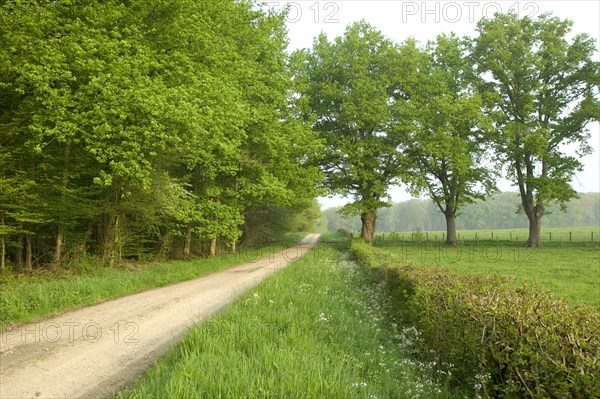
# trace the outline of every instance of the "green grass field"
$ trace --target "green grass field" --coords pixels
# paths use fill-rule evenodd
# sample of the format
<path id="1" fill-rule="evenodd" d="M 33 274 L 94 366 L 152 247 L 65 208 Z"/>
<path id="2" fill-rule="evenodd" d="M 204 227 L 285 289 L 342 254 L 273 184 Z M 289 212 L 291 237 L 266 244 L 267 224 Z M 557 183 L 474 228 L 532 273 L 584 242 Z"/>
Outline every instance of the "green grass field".
<path id="1" fill-rule="evenodd" d="M 130 264 L 119 268 L 93 267 L 85 267 L 81 265 L 75 265 L 76 269 L 56 274 L 50 273 L 37 274 L 32 276 L 7 273 L 0 275 L 0 328 L 12 324 L 30 321 L 35 318 L 51 315 L 66 310 L 94 304 L 106 300 L 199 277 L 223 269 L 247 262 L 280 250 L 299 241 L 306 233 L 293 233 L 283 237 L 279 242 L 251 250 L 240 249 L 238 253 L 212 258 L 201 258 L 189 261 L 176 261 L 148 264 Z"/>
<path id="2" fill-rule="evenodd" d="M 437 264 L 460 273 L 497 273 L 514 276 L 516 282 L 523 281 L 536 284 L 548 290 L 574 304 L 588 304 L 600 310 L 600 228 L 564 228 L 543 230 L 543 246 L 539 249 L 529 249 L 522 246 L 527 237 L 527 229 L 470 231 L 459 232 L 460 244 L 452 249 L 443 245 L 442 232 L 398 233 L 379 234 L 375 245 L 387 249 L 391 261 L 409 262 L 415 264 Z"/>
<path id="3" fill-rule="evenodd" d="M 272 276 L 255 289 L 243 296 L 218 316 L 193 328 L 183 341 L 131 388 L 119 394 L 118 398 L 163 398 L 168 397 L 225 398 L 446 398 L 465 396 L 449 392 L 435 377 L 432 366 L 412 360 L 406 355 L 406 336 L 386 319 L 384 309 L 385 298 L 380 288 L 365 275 L 366 271 L 356 264 L 345 259 L 335 248 L 344 249 L 348 239 L 327 235 L 325 244 L 320 244 L 301 260 Z"/>

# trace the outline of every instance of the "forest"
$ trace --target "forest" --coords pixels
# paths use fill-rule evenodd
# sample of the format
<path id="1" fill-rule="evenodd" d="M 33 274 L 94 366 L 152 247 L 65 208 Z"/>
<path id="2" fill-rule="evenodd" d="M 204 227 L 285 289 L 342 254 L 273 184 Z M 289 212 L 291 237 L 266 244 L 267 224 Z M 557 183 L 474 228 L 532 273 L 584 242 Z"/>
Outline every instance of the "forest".
<path id="1" fill-rule="evenodd" d="M 196 254 L 214 255 L 220 246 L 231 251 L 242 238 L 247 242 L 266 240 L 293 226 L 295 214 L 319 212 L 315 199 L 320 171 L 309 161 L 322 148 L 315 132 L 298 117 L 292 99 L 283 16 L 257 11 L 251 2 L 178 0 L 165 2 L 129 1 L 8 1 L 0 5 L 0 252 L 1 268 L 30 271 L 35 264 L 58 268 L 66 262 L 88 256 L 98 257 L 109 266 L 123 258 L 178 257 Z"/>
<path id="2" fill-rule="evenodd" d="M 496 192 L 496 181 L 502 174 L 516 186 L 523 215 L 517 225 L 529 224 L 528 246 L 539 246 L 542 217 L 577 196 L 569 183 L 582 166 L 581 157 L 592 152 L 587 124 L 600 119 L 598 92 L 600 64 L 593 60 L 595 41 L 588 34 L 570 35 L 572 22 L 545 13 L 535 20 L 510 13 L 480 20 L 476 37 L 459 37 L 451 32 L 423 45 L 410 38 L 399 44 L 363 20 L 349 25 L 344 34 L 331 40 L 324 33 L 314 39 L 313 48 L 289 52 L 284 11 L 263 10 L 256 1 L 219 0 L 117 1 L 10 1 L 0 2 L 0 268 L 30 272 L 36 266 L 56 270 L 66 263 L 92 257 L 111 267 L 125 259 L 181 258 L 196 255 L 208 256 L 279 237 L 284 231 L 312 230 L 321 216 L 316 196 L 326 194 L 352 196 L 354 201 L 341 210 L 345 215 L 361 217 L 361 237 L 372 242 L 378 216 L 382 230 L 443 227 L 428 216 L 404 215 L 399 205 L 386 210 L 390 186 L 404 184 L 414 196 L 427 195 L 444 216 L 447 245 L 456 245 L 456 229 L 483 223 L 502 225 L 480 205 L 470 206 Z M 576 155 L 563 153 L 566 143 L 576 150 Z M 418 209 L 428 209 L 430 203 L 412 202 Z"/>
<path id="3" fill-rule="evenodd" d="M 503 192 L 492 196 L 485 201 L 481 200 L 465 205 L 457 220 L 457 230 L 486 230 L 524 228 L 528 226 L 527 221 L 519 207 L 520 203 L 517 192 Z M 378 222 L 377 231 L 382 232 L 442 231 L 446 228 L 444 217 L 434 203 L 427 199 L 411 199 L 411 200 L 395 203 L 388 207 L 380 209 L 377 216 Z M 545 227 L 591 227 L 600 225 L 600 193 L 580 193 L 578 197 L 568 202 L 564 211 L 558 206 L 549 207 L 544 223 Z M 324 209 L 328 230 L 334 232 L 343 229 L 356 232 L 361 229 L 361 222 L 359 217 L 345 218 L 338 213 L 339 207 Z"/>

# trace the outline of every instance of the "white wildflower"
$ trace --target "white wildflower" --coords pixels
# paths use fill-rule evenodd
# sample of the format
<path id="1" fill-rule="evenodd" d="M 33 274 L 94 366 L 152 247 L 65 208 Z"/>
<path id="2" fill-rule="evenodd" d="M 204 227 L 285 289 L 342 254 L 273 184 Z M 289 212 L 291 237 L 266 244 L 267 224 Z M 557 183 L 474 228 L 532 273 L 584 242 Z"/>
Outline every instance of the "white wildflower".
<path id="1" fill-rule="evenodd" d="M 352 383 L 352 385 L 350 385 L 354 388 L 363 388 L 367 387 L 367 383 L 365 382 L 358 382 L 356 383 Z"/>

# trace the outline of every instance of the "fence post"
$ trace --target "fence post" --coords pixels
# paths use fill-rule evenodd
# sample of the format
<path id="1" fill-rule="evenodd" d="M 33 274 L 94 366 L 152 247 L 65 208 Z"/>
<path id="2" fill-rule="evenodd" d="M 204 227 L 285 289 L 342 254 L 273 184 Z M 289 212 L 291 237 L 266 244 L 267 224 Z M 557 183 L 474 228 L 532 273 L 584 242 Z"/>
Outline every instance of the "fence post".
<path id="1" fill-rule="evenodd" d="M 549 232 L 549 241 L 552 242 L 552 232 Z"/>
<path id="2" fill-rule="evenodd" d="M 569 232 L 569 242 L 572 242 L 572 232 Z"/>

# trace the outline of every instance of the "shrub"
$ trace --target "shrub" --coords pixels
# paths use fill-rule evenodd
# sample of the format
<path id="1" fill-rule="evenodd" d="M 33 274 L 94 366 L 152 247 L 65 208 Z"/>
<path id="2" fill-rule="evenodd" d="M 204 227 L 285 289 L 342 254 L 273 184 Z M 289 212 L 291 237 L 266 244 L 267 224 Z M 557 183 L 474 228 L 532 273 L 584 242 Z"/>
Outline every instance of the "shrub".
<path id="1" fill-rule="evenodd" d="M 352 236 L 352 232 L 349 230 L 345 228 L 341 228 L 337 230 L 337 233 L 343 235 L 345 237 L 350 237 Z"/>
<path id="2" fill-rule="evenodd" d="M 600 315 L 592 308 L 585 306 L 571 306 L 546 291 L 530 285 L 515 286 L 509 277 L 494 275 L 481 275 L 465 276 L 434 267 L 404 265 L 381 262 L 386 256 L 377 253 L 382 251 L 359 242 L 353 242 L 352 252 L 360 262 L 376 271 L 375 275 L 383 279 L 394 304 L 397 315 L 401 321 L 417 327 L 428 350 L 422 352 L 428 356 L 436 356 L 437 362 L 451 364 L 454 383 L 473 386 L 486 397 L 509 398 L 533 397 L 538 398 L 600 398 L 600 384 Z"/>

